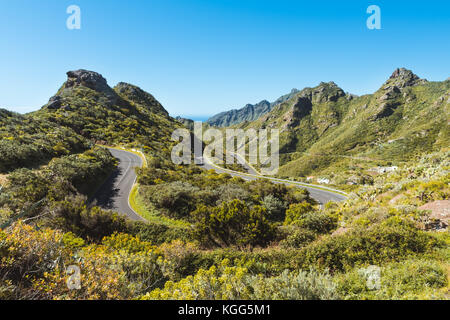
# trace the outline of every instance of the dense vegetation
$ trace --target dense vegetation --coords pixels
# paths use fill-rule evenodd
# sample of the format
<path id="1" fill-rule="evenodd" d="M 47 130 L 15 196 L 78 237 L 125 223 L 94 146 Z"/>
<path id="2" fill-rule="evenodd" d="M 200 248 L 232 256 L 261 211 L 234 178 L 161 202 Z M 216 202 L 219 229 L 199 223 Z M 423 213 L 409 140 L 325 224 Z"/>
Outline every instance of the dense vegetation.
<path id="1" fill-rule="evenodd" d="M 88 140 L 77 134 L 70 128 L 55 126 L 55 124 L 38 117 L 24 116 L 0 109 L 0 173 L 10 171 L 11 169 L 25 167 L 33 167 L 44 163 L 55 157 L 66 155 L 71 153 L 84 151 L 91 146 Z"/>
<path id="2" fill-rule="evenodd" d="M 359 97 L 346 93 L 333 82 L 323 83 L 313 88 L 305 88 L 289 100 L 277 106 L 269 113 L 252 122 L 239 125 L 240 128 L 280 128 L 280 140 L 281 166 L 279 172 L 279 176 L 304 179 L 310 175 L 315 183 L 318 178 L 328 178 L 331 184 L 350 190 L 356 185 L 370 184 L 374 173 L 374 168 L 399 165 L 414 159 L 424 153 L 436 151 L 448 146 L 450 135 L 448 120 L 450 101 L 450 81 L 431 82 L 421 79 L 410 71 L 405 69 L 397 69 L 377 92 Z"/>
<path id="3" fill-rule="evenodd" d="M 266 180 L 248 181 L 192 166 L 175 166 L 169 158 L 171 129 L 181 125 L 170 117 L 154 98 L 137 87 L 121 83 L 112 90 L 100 75 L 85 71 L 68 73 L 68 81 L 43 109 L 29 115 L 19 115 L 0 109 L 0 147 L 2 151 L 0 182 L 0 299 L 449 299 L 449 253 L 450 237 L 443 217 L 419 208 L 437 201 L 449 201 L 450 164 L 448 137 L 442 127 L 436 127 L 429 144 L 419 144 L 420 140 L 412 140 L 411 160 L 397 163 L 397 170 L 369 175 L 364 168 L 352 169 L 360 174 L 346 201 L 319 206 L 306 190 L 273 183 Z M 144 151 L 149 166 L 138 170 L 138 187 L 135 199 L 143 209 L 147 222 L 132 222 L 121 215 L 88 204 L 88 198 L 116 166 L 116 161 L 107 150 L 94 144 L 116 144 L 139 147 Z M 359 104 L 364 99 L 376 106 L 371 97 L 350 98 L 333 84 L 326 84 L 323 91 L 317 93 L 318 88 L 304 90 L 302 94 L 311 101 L 312 112 L 339 112 L 348 102 Z M 421 97 L 431 96 L 421 101 L 424 122 L 434 117 L 434 126 L 442 120 L 429 109 L 441 111 L 443 101 L 433 104 L 434 97 L 442 96 L 442 88 L 449 88 L 447 83 L 425 83 L 413 77 L 414 87 L 396 85 Z M 327 133 L 317 135 L 319 120 L 309 132 L 311 136 L 295 136 L 295 125 L 285 132 L 285 148 L 317 148 L 307 142 L 328 139 Z M 375 155 L 374 141 L 380 141 L 402 127 L 408 137 L 411 132 L 404 122 L 378 140 L 362 135 L 353 155 Z M 72 265 L 81 268 L 81 289 L 69 290 L 67 268 Z M 347 111 L 342 111 L 339 123 L 347 127 L 345 135 L 352 139 L 353 122 L 346 124 Z M 379 270 L 380 277 L 376 288 L 368 286 L 372 268 Z M 318 161 L 317 172 L 326 172 L 333 164 Z M 302 170 L 309 161 L 291 165 Z M 299 99 L 295 102 L 307 107 L 307 100 Z M 382 130 L 378 122 L 375 129 L 368 125 L 368 130 Z M 296 123 L 301 127 L 307 125 L 304 119 Z M 299 110 L 294 117 L 305 119 Z M 317 104 L 330 109 L 317 110 Z M 349 165 L 344 158 L 338 165 Z M 323 145 L 335 150 L 331 142 Z M 278 108 L 288 108 L 289 101 Z M 341 177 L 350 178 L 347 171 Z"/>

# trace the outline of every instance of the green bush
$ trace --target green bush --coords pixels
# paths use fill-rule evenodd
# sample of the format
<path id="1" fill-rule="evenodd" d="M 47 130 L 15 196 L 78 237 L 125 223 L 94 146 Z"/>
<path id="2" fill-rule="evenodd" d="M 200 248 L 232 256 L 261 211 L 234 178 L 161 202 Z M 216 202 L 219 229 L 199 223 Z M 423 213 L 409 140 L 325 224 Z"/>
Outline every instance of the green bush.
<path id="1" fill-rule="evenodd" d="M 336 277 L 336 281 L 338 285 L 338 291 L 347 299 L 438 299 L 443 298 L 443 292 L 439 292 L 439 288 L 445 288 L 448 283 L 446 271 L 437 261 L 411 259 L 402 262 L 390 263 L 380 269 L 379 289 L 367 286 L 367 279 L 359 267 L 349 272 Z"/>
<path id="2" fill-rule="evenodd" d="M 51 209 L 54 215 L 50 220 L 46 221 L 49 225 L 63 230 L 67 232 L 72 232 L 78 236 L 96 242 L 100 241 L 105 237 L 117 232 L 126 232 L 127 228 L 127 223 L 125 218 L 117 213 L 102 210 L 98 207 L 87 207 L 85 203 L 85 198 L 79 196 L 63 201 L 53 203 Z"/>
<path id="3" fill-rule="evenodd" d="M 289 209 L 286 212 L 286 217 L 284 222 L 285 226 L 293 223 L 298 220 L 302 219 L 306 214 L 315 210 L 312 204 L 308 202 L 305 202 L 307 201 L 299 203 L 290 205 Z"/>
<path id="4" fill-rule="evenodd" d="M 127 232 L 134 235 L 138 237 L 144 241 L 150 242 L 153 244 L 158 245 L 176 240 L 190 241 L 192 236 L 190 230 L 182 228 L 174 227 L 170 227 L 162 224 L 158 224 L 149 222 L 142 222 L 128 221 L 128 227 Z"/>
<path id="5" fill-rule="evenodd" d="M 249 245 L 254 246 L 258 245 L 263 246 L 269 243 L 275 236 L 275 228 L 266 218 L 266 212 L 264 208 L 257 206 L 250 208 L 243 202 L 239 200 L 234 200 L 216 207 L 211 207 L 201 206 L 191 214 L 195 222 L 194 233 L 194 237 L 206 246 L 215 246 L 226 247 L 234 245 L 241 246 Z"/>
<path id="6" fill-rule="evenodd" d="M 300 219 L 294 220 L 292 224 L 301 228 L 307 229 L 316 233 L 321 234 L 329 233 L 331 231 L 337 228 L 337 220 L 334 216 L 330 216 L 327 212 L 308 212 L 301 217 Z"/>
<path id="7" fill-rule="evenodd" d="M 317 238 L 317 234 L 314 232 L 310 230 L 301 228 L 295 228 L 285 239 L 280 242 L 280 245 L 285 248 L 300 248 L 305 246 L 313 241 Z"/>
<path id="8" fill-rule="evenodd" d="M 286 271 L 279 276 L 275 277 L 254 276 L 250 274 L 247 268 L 241 267 L 229 266 L 229 260 L 224 260 L 218 267 L 214 266 L 207 270 L 201 269 L 194 276 L 190 276 L 174 283 L 170 281 L 166 283 L 164 289 L 157 289 L 143 296 L 143 299 L 156 299 L 165 300 L 169 299 L 182 300 L 240 300 L 244 299 L 255 300 L 317 300 L 322 299 L 331 300 L 339 298 L 335 285 L 329 275 L 325 273 L 321 274 L 314 271 L 308 272 L 301 271 L 293 273 Z"/>
<path id="9" fill-rule="evenodd" d="M 196 209 L 196 197 L 200 189 L 185 182 L 173 182 L 173 183 L 151 186 L 145 186 L 140 188 L 143 198 L 154 204 L 156 208 L 166 215 L 173 218 L 189 218 L 189 213 Z"/>
<path id="10" fill-rule="evenodd" d="M 398 261 L 406 258 L 410 255 L 428 252 L 440 244 L 434 237 L 418 229 L 410 222 L 397 217 L 393 217 L 377 225 L 372 226 L 368 229 L 363 228 L 359 228 L 345 234 L 336 236 L 328 236 L 302 249 L 299 253 L 299 262 L 302 268 L 308 268 L 313 265 L 333 271 L 343 271 L 358 265 L 371 264 L 380 265 L 386 262 L 393 261 Z"/>
<path id="11" fill-rule="evenodd" d="M 265 196 L 262 202 L 262 206 L 266 209 L 268 214 L 268 218 L 273 221 L 282 221 L 285 219 L 286 207 L 286 203 L 280 200 L 274 196 L 272 195 L 267 195 L 269 196 Z"/>

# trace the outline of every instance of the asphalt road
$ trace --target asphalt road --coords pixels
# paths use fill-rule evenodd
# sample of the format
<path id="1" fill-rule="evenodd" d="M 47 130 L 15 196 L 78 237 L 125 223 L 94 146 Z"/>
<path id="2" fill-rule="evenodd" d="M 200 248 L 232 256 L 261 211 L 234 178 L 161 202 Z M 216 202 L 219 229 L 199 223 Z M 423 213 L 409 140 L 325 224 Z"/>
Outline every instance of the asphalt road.
<path id="1" fill-rule="evenodd" d="M 204 158 L 202 167 L 208 170 L 212 169 L 219 173 L 227 173 L 233 176 L 237 176 L 242 178 L 246 180 L 268 179 L 275 183 L 281 183 L 290 186 L 294 186 L 308 190 L 310 192 L 310 196 L 320 203 L 321 206 L 329 202 L 337 202 L 346 200 L 348 198 L 345 196 L 335 192 L 320 189 L 293 181 L 287 180 L 268 177 L 256 175 L 254 173 L 250 174 L 246 174 L 235 171 L 230 170 L 221 168 L 212 164 L 209 159 Z"/>
<path id="2" fill-rule="evenodd" d="M 131 152 L 108 148 L 112 155 L 119 160 L 119 164 L 116 169 L 99 189 L 99 190 L 91 200 L 91 204 L 98 206 L 106 210 L 111 210 L 127 216 L 129 218 L 136 221 L 143 221 L 144 219 L 135 212 L 129 205 L 129 196 L 136 179 L 136 174 L 134 168 L 142 166 L 142 158 Z"/>
<path id="3" fill-rule="evenodd" d="M 130 207 L 129 200 L 129 196 L 136 179 L 136 174 L 134 169 L 137 167 L 142 167 L 142 159 L 136 154 L 126 151 L 108 148 L 112 155 L 119 160 L 119 164 L 115 171 L 110 176 L 99 189 L 90 202 L 92 205 L 96 205 L 106 210 L 110 210 L 125 215 L 129 218 L 136 221 L 144 221 L 144 219 L 140 216 Z M 221 168 L 212 164 L 209 159 L 204 159 L 202 167 L 208 170 L 212 169 L 220 173 L 227 173 L 233 176 L 237 176 L 247 180 L 268 179 L 275 183 L 282 183 L 289 186 L 294 186 L 306 189 L 310 192 L 311 197 L 318 201 L 322 205 L 328 202 L 333 201 L 333 202 L 346 200 L 345 196 L 335 192 L 319 189 L 305 185 L 300 185 L 298 182 L 261 176 L 256 174 L 251 168 L 248 168 L 251 174 L 246 174 L 226 169 Z"/>

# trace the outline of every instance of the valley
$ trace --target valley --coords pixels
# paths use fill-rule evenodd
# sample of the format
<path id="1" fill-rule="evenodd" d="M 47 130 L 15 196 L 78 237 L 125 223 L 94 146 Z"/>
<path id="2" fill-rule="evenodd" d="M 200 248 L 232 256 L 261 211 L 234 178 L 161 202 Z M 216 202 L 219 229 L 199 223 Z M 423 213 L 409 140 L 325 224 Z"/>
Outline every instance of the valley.
<path id="1" fill-rule="evenodd" d="M 275 128 L 280 130 L 280 169 L 276 177 L 260 176 L 261 164 L 226 168 L 215 165 L 206 157 L 203 165 L 174 163 L 171 158 L 172 149 L 178 142 L 171 138 L 175 129 L 188 129 L 193 136 L 193 121 L 172 118 L 154 96 L 131 84 L 121 82 L 112 88 L 101 74 L 83 69 L 67 72 L 67 79 L 43 107 L 31 113 L 17 114 L 0 108 L 0 299 L 140 299 L 144 300 L 177 299 L 296 300 L 309 299 L 449 299 L 449 250 L 448 211 L 450 172 L 450 142 L 448 121 L 450 113 L 450 80 L 434 82 L 422 79 L 409 70 L 399 67 L 375 93 L 359 97 L 345 92 L 333 82 L 323 82 L 315 87 L 296 90 L 259 109 L 254 106 L 220 116 L 204 127 L 222 130 Z M 74 264 L 81 269 L 81 290 L 70 290 L 66 284 L 66 267 Z M 367 287 L 366 271 L 371 265 L 380 268 L 382 276 L 378 291 Z"/>

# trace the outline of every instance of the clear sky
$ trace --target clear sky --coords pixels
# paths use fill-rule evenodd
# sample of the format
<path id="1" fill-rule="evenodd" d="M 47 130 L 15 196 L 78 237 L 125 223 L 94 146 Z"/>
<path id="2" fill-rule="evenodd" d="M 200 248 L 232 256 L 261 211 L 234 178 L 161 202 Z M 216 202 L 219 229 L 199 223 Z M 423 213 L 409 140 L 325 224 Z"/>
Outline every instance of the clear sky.
<path id="1" fill-rule="evenodd" d="M 48 101 L 66 79 L 66 71 L 82 68 L 100 72 L 112 87 L 119 81 L 132 83 L 153 94 L 172 115 L 204 116 L 258 102 L 263 99 L 273 100 L 295 88 L 317 85 L 321 81 L 334 81 L 346 91 L 357 94 L 370 93 L 378 89 L 396 67 L 405 66 L 428 80 L 442 81 L 450 76 L 450 1 L 378 0 L 339 1 L 235 0 L 126 0 L 0 0 L 0 107 L 23 113 L 38 109 Z M 367 7 L 374 4 L 381 8 L 381 30 L 370 30 L 366 27 Z M 67 7 L 73 4 L 81 7 L 81 30 L 67 30 Z"/>

